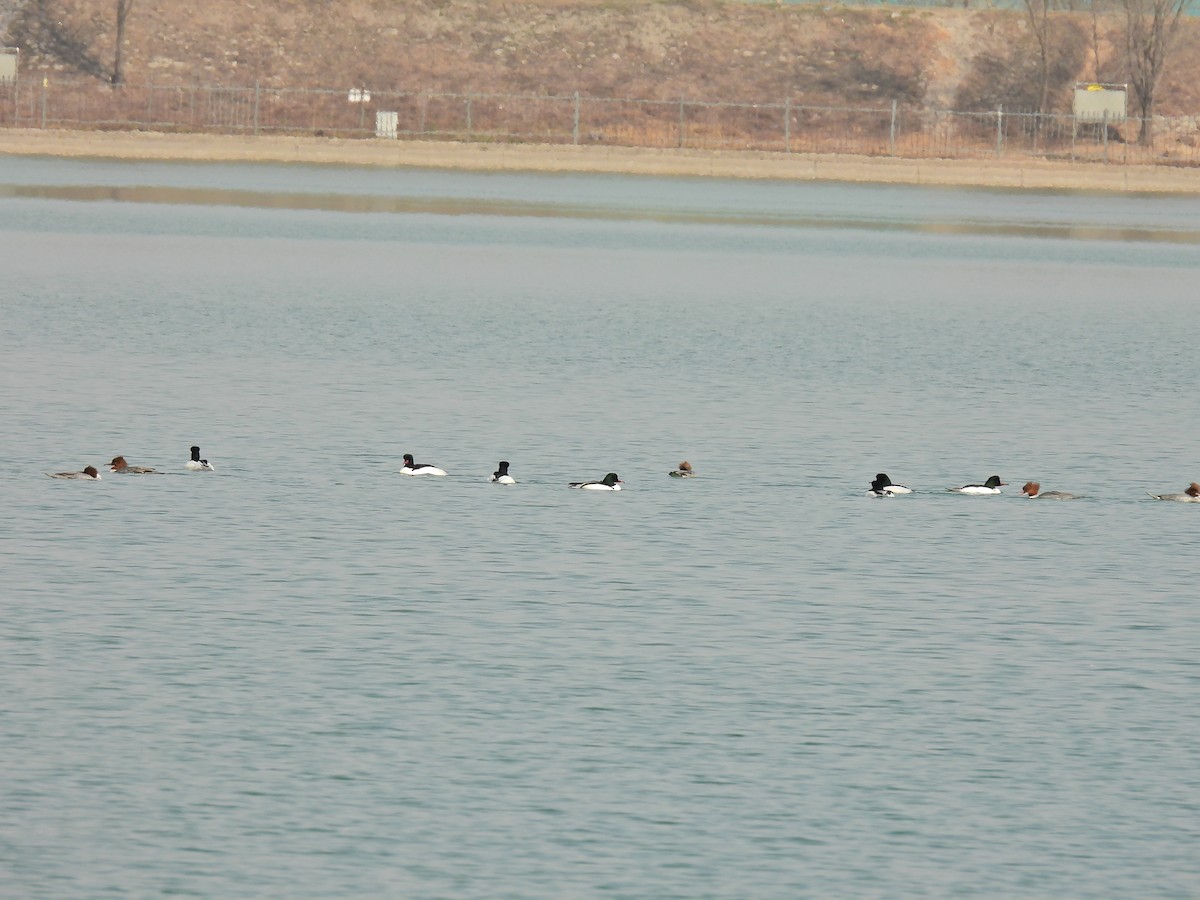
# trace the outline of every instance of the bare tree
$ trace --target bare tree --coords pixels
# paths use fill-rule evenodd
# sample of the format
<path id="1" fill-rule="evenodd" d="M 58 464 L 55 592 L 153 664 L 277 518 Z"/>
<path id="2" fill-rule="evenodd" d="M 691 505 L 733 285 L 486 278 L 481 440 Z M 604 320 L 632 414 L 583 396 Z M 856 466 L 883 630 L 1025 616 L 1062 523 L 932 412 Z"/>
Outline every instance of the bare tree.
<path id="1" fill-rule="evenodd" d="M 108 73 L 92 49 L 101 26 L 94 20 L 81 21 L 72 18 L 57 0 L 29 0 L 20 9 L 10 26 L 9 34 L 23 49 L 61 62 L 89 75 L 107 79 Z"/>
<path id="2" fill-rule="evenodd" d="M 1091 30 L 1090 36 L 1091 40 L 1090 48 L 1092 56 L 1093 81 L 1103 81 L 1101 72 L 1102 66 L 1100 51 L 1100 22 L 1101 6 L 1105 5 L 1107 11 L 1107 0 L 1090 0 L 1089 7 Z"/>
<path id="3" fill-rule="evenodd" d="M 1144 145 L 1150 144 L 1152 139 L 1152 121 L 1156 89 L 1165 63 L 1169 55 L 1182 16 L 1193 0 L 1120 0 L 1126 22 L 1126 53 L 1131 82 L 1136 95 L 1141 121 L 1138 142 Z"/>
<path id="4" fill-rule="evenodd" d="M 1050 56 L 1052 42 L 1050 13 L 1054 0 L 1024 0 L 1024 6 L 1038 50 L 1037 67 L 1039 82 L 1037 113 L 1045 113 L 1047 104 L 1050 78 Z"/>
<path id="5" fill-rule="evenodd" d="M 1078 17 L 1061 14 L 1064 9 L 1072 10 L 1075 0 L 1022 0 L 1036 54 L 1034 61 L 1036 68 L 1036 112 L 1043 115 L 1055 107 L 1052 97 L 1058 95 L 1067 79 L 1077 78 L 1079 68 L 1082 64 L 1082 42 L 1086 41 Z M 1039 131 L 1042 121 L 1039 117 L 1038 121 Z"/>
<path id="6" fill-rule="evenodd" d="M 136 0 L 116 0 L 116 45 L 111 68 L 106 67 L 96 49 L 101 32 L 107 31 L 100 16 L 83 16 L 77 7 L 61 0 L 26 0 L 17 13 L 10 27 L 10 36 L 27 50 L 58 61 L 117 86 L 124 82 L 124 46 L 127 18 Z"/>

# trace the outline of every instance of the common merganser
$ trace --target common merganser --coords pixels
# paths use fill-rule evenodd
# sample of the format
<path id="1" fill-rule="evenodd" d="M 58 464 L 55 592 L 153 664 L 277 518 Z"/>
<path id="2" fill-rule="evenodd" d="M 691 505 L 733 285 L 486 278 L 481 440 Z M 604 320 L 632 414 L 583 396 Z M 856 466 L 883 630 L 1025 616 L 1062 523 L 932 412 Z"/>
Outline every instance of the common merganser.
<path id="1" fill-rule="evenodd" d="M 155 473 L 155 469 L 149 467 L 135 466 L 129 466 L 123 456 L 117 456 L 110 462 L 110 471 L 115 473 L 130 474 L 146 474 Z"/>
<path id="2" fill-rule="evenodd" d="M 983 484 L 970 484 L 957 488 L 948 489 L 949 491 L 967 494 L 1001 494 L 1000 487 L 1007 484 L 1001 481 L 999 477 L 993 475 Z"/>
<path id="3" fill-rule="evenodd" d="M 492 474 L 489 480 L 490 482 L 507 485 L 516 483 L 514 478 L 508 474 L 509 465 L 509 461 L 500 461 L 498 464 L 498 470 Z"/>
<path id="4" fill-rule="evenodd" d="M 616 473 L 609 473 L 600 481 L 592 481 L 586 482 L 570 483 L 570 487 L 586 490 L 620 491 L 622 482 Z"/>
<path id="5" fill-rule="evenodd" d="M 68 480 L 101 480 L 101 476 L 96 468 L 92 466 L 89 466 L 80 472 L 46 473 L 49 477 Z"/>
<path id="6" fill-rule="evenodd" d="M 215 471 L 214 467 L 205 459 L 200 459 L 200 449 L 197 445 L 190 448 L 191 458 L 185 465 L 185 469 L 192 471 Z"/>
<path id="7" fill-rule="evenodd" d="M 1078 499 L 1077 495 L 1065 492 L 1057 491 L 1040 492 L 1040 483 L 1034 482 L 1027 482 L 1022 488 L 1022 493 L 1029 498 L 1059 500 L 1063 500 Z"/>
<path id="8" fill-rule="evenodd" d="M 415 464 L 412 454 L 404 454 L 403 458 L 404 464 L 400 471 L 401 474 L 410 475 L 423 475 L 446 476 L 447 472 L 435 466 L 426 464 Z"/>
<path id="9" fill-rule="evenodd" d="M 1179 493 L 1155 494 L 1150 494 L 1154 499 L 1181 502 L 1200 502 L 1200 483 L 1194 482 L 1183 492 Z"/>
<path id="10" fill-rule="evenodd" d="M 879 473 L 871 485 L 871 489 L 868 494 L 874 496 L 890 496 L 902 494 L 908 494 L 913 492 L 910 488 L 892 483 L 888 475 L 884 473 Z"/>
<path id="11" fill-rule="evenodd" d="M 679 464 L 677 469 L 670 472 L 669 475 L 676 478 L 687 478 L 694 477 L 694 473 L 691 465 L 688 461 L 684 461 Z"/>

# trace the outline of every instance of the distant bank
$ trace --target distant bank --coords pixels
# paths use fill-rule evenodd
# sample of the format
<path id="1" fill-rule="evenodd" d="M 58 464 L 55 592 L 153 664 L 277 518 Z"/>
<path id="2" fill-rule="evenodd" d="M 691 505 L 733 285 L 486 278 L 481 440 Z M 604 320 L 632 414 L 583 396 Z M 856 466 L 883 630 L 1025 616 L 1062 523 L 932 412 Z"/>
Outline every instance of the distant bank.
<path id="1" fill-rule="evenodd" d="M 906 159 L 902 158 L 559 145 L 540 145 L 332 139 L 307 137 L 194 135 L 139 132 L 88 132 L 0 129 L 0 154 L 113 159 L 206 162 L 264 162 L 391 167 L 411 167 L 492 171 L 560 172 L 665 176 L 828 181 L 1046 190 L 1074 190 L 1143 193 L 1200 193 L 1200 169 L 1043 161 Z"/>

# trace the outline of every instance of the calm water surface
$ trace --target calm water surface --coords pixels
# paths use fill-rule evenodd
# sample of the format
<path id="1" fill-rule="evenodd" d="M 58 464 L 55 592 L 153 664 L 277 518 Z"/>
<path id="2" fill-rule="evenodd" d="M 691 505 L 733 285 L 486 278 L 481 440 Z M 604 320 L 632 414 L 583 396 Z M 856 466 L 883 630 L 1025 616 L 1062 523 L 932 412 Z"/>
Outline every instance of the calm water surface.
<path id="1" fill-rule="evenodd" d="M 619 178 L 458 175 L 265 166 L 167 166 L 0 159 L 0 382 L 3 615 L 0 619 L 0 895 L 11 896 L 792 898 L 797 896 L 1188 897 L 1200 894 L 1200 618 L 1195 561 L 1200 505 L 1152 502 L 1144 491 L 1180 490 L 1200 476 L 1196 407 L 1200 207 L 1197 200 Z M 120 455 L 167 474 L 82 483 L 43 477 Z M 1001 497 L 968 498 L 942 490 L 996 473 L 1011 485 Z M 1076 503 L 1030 502 L 1017 495 L 1023 480 L 1087 495 Z M 450 470 L 447 479 L 409 479 L 397 473 L 404 451 Z M 627 483 L 619 495 L 570 491 L 564 484 L 614 471 Z M 919 492 L 882 502 L 863 495 L 880 470 Z M 187 475 L 181 466 L 196 442 L 218 471 Z M 503 457 L 520 484 L 504 489 L 484 481 Z M 675 481 L 666 473 L 686 457 L 700 477 Z"/>

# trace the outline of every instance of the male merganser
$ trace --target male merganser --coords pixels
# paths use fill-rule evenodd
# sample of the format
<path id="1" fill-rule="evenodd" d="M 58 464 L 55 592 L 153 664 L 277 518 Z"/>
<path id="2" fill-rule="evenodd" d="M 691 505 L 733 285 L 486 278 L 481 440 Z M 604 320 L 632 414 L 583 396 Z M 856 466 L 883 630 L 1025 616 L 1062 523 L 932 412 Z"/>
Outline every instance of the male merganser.
<path id="1" fill-rule="evenodd" d="M 489 480 L 490 482 L 502 484 L 516 484 L 515 479 L 508 474 L 509 465 L 509 461 L 500 461 L 498 464 L 498 470 L 492 474 Z"/>
<path id="2" fill-rule="evenodd" d="M 910 488 L 892 483 L 888 475 L 884 473 L 879 473 L 871 485 L 871 489 L 867 494 L 875 496 L 891 496 L 901 494 L 908 494 L 913 492 Z"/>
<path id="3" fill-rule="evenodd" d="M 694 473 L 691 465 L 688 461 L 684 461 L 679 464 L 677 469 L 670 472 L 669 474 L 671 477 L 682 478 L 687 478 L 694 477 Z"/>
<path id="4" fill-rule="evenodd" d="M 185 465 L 186 469 L 192 471 L 215 471 L 214 467 L 205 459 L 201 459 L 199 455 L 201 449 L 197 446 L 190 447 L 191 458 Z"/>
<path id="5" fill-rule="evenodd" d="M 602 481 L 592 481 L 586 482 L 570 483 L 570 487 L 588 490 L 597 490 L 620 491 L 622 482 L 616 473 L 608 473 Z"/>
<path id="6" fill-rule="evenodd" d="M 957 492 L 967 494 L 1001 494 L 1000 487 L 1007 484 L 1001 481 L 999 477 L 993 475 L 983 484 L 969 484 L 958 488 L 946 489 L 952 492 Z"/>
<path id="7" fill-rule="evenodd" d="M 45 473 L 50 477 L 59 479 L 76 480 L 101 480 L 101 476 L 96 468 L 92 466 L 89 466 L 80 472 Z"/>
<path id="8" fill-rule="evenodd" d="M 415 464 L 412 454 L 404 454 L 403 458 L 404 464 L 400 471 L 401 474 L 410 475 L 423 475 L 446 476 L 447 472 L 435 466 L 426 464 Z"/>
<path id="9" fill-rule="evenodd" d="M 1057 491 L 1040 492 L 1040 483 L 1032 482 L 1027 482 L 1022 488 L 1022 493 L 1029 498 L 1060 500 L 1078 499 L 1077 495 L 1065 492 Z"/>
<path id="10" fill-rule="evenodd" d="M 123 456 L 117 456 L 110 462 L 110 471 L 115 473 L 130 474 L 146 474 L 155 473 L 155 469 L 149 467 L 133 466 L 129 466 Z"/>
<path id="11" fill-rule="evenodd" d="M 1150 494 L 1154 499 L 1183 502 L 1200 502 L 1200 483 L 1192 482 L 1185 492 L 1180 493 L 1154 494 Z"/>

